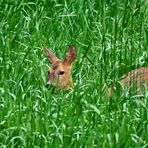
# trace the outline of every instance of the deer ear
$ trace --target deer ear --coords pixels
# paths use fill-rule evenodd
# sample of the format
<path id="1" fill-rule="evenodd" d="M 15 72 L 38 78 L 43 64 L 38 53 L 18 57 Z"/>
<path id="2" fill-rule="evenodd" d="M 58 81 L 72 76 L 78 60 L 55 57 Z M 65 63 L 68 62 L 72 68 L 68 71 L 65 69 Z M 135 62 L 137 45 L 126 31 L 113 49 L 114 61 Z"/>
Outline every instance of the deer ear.
<path id="1" fill-rule="evenodd" d="M 72 64 L 76 57 L 76 50 L 75 46 L 72 45 L 70 46 L 69 47 L 64 60 L 63 63 L 63 64 L 68 65 Z"/>
<path id="2" fill-rule="evenodd" d="M 45 48 L 45 51 L 47 56 L 50 63 L 54 63 L 58 61 L 61 61 L 47 48 Z"/>

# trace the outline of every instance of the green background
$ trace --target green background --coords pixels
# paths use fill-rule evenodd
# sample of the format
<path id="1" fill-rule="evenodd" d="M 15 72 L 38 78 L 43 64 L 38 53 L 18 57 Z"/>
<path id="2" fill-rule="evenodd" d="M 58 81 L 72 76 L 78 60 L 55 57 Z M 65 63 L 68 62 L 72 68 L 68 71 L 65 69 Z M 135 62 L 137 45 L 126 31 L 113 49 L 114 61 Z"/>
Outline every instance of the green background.
<path id="1" fill-rule="evenodd" d="M 34 1 L 20 0 L 1 0 L 0 3 L 0 100 L 0 147 L 97 147 L 141 147 L 145 148 L 148 147 L 148 96 L 139 97 L 134 95 L 125 97 L 115 94 L 110 100 L 106 93 L 102 93 L 102 87 L 109 87 L 112 82 L 119 79 L 123 74 L 127 74 L 130 70 L 143 66 L 148 66 L 148 54 L 147 50 L 148 44 L 148 4 L 147 0 L 69 0 L 38 0 Z M 69 45 L 75 45 L 77 49 L 77 56 L 71 73 L 75 84 L 74 92 L 67 91 L 47 90 L 45 86 L 47 79 L 47 72 L 50 65 L 49 64 L 43 49 L 43 45 L 53 49 L 52 51 L 60 58 L 63 59 Z"/>

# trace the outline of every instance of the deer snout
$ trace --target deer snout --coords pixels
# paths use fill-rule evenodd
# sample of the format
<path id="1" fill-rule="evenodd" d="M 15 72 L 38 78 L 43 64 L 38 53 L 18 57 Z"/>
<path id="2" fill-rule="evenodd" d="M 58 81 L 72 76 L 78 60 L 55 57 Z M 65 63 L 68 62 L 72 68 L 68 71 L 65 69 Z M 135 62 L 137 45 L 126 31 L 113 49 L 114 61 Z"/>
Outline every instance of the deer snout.
<path id="1" fill-rule="evenodd" d="M 47 89 L 48 88 L 53 85 L 50 80 L 49 80 L 46 85 Z"/>
<path id="2" fill-rule="evenodd" d="M 50 88 L 51 89 L 55 89 L 55 85 L 50 84 L 46 84 L 46 88 L 49 89 Z"/>
<path id="3" fill-rule="evenodd" d="M 55 72 L 51 72 L 49 73 L 48 71 L 49 76 L 48 74 L 48 81 L 46 85 L 46 87 L 52 86 L 56 79 L 56 75 Z"/>

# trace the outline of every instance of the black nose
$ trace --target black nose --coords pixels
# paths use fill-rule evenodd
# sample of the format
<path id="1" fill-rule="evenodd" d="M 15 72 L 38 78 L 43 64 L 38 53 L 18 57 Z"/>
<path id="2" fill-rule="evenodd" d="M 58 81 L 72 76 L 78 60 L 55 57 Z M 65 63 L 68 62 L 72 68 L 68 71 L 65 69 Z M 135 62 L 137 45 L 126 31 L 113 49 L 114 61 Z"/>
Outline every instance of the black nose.
<path id="1" fill-rule="evenodd" d="M 46 88 L 49 88 L 49 84 L 46 84 Z"/>
<path id="2" fill-rule="evenodd" d="M 49 89 L 50 87 L 50 90 L 55 90 L 56 88 L 54 85 L 50 84 L 46 84 L 46 88 Z"/>

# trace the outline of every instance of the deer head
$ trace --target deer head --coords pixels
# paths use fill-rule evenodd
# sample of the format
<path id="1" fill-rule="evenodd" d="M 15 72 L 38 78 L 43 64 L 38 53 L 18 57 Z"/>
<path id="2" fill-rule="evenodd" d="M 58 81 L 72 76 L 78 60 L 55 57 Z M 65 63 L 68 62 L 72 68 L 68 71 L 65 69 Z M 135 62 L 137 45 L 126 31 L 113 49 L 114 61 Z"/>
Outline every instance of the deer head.
<path id="1" fill-rule="evenodd" d="M 72 67 L 72 65 L 75 59 L 76 55 L 76 49 L 75 47 L 71 45 L 70 47 L 69 45 L 69 47 L 64 60 L 63 61 L 56 57 L 49 49 L 45 48 L 45 51 L 47 55 L 49 62 L 52 64 L 49 70 L 48 71 L 48 76 L 47 87 L 51 87 L 49 86 L 54 85 L 58 87 L 58 89 L 65 88 L 63 89 L 68 89 L 68 88 L 73 86 L 72 75 L 71 77 L 70 71 Z"/>

